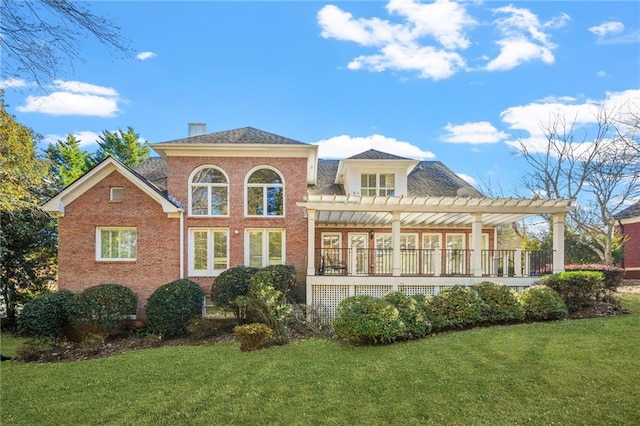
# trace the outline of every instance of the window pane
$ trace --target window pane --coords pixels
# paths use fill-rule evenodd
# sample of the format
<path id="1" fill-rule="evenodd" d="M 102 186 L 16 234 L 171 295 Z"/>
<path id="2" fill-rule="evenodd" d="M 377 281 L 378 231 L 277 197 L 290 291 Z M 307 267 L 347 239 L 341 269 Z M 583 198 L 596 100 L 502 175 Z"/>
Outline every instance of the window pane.
<path id="1" fill-rule="evenodd" d="M 282 180 L 279 174 L 273 170 L 267 169 L 261 169 L 254 172 L 249 178 L 248 183 L 263 183 L 282 184 Z"/>
<path id="2" fill-rule="evenodd" d="M 226 232 L 214 232 L 213 236 L 214 238 L 214 270 L 222 270 L 228 268 L 227 247 L 227 236 Z"/>
<path id="3" fill-rule="evenodd" d="M 124 258 L 131 259 L 136 258 L 136 231 L 130 230 L 120 231 L 121 238 L 119 247 L 120 251 L 120 258 Z"/>
<path id="4" fill-rule="evenodd" d="M 206 187 L 199 186 L 195 187 L 192 187 L 192 215 L 207 215 L 208 213 L 207 208 L 208 188 Z"/>
<path id="5" fill-rule="evenodd" d="M 207 246 L 207 232 L 193 232 L 193 242 L 194 264 L 194 270 L 207 270 L 208 266 L 207 259 L 208 261 Z"/>
<path id="6" fill-rule="evenodd" d="M 225 177 L 223 173 L 219 170 L 212 168 L 208 168 L 198 171 L 194 176 L 192 182 L 195 183 L 211 183 L 226 184 L 227 182 Z"/>
<path id="7" fill-rule="evenodd" d="M 100 230 L 101 259 L 136 259 L 136 230 Z"/>
<path id="8" fill-rule="evenodd" d="M 256 232 L 249 232 L 249 266 L 259 268 L 263 266 L 263 256 L 262 252 L 263 250 L 262 239 L 263 233 L 260 231 Z"/>
<path id="9" fill-rule="evenodd" d="M 227 209 L 227 200 L 228 200 L 226 187 L 211 187 L 211 215 L 226 215 L 228 210 Z"/>
<path id="10" fill-rule="evenodd" d="M 283 211 L 282 194 L 283 192 L 281 187 L 273 187 L 271 188 L 267 188 L 267 203 L 268 215 L 283 215 Z"/>
<path id="11" fill-rule="evenodd" d="M 269 265 L 282 264 L 283 255 L 282 250 L 282 234 L 279 230 L 278 232 L 269 232 Z"/>
<path id="12" fill-rule="evenodd" d="M 247 190 L 247 211 L 248 215 L 263 215 L 264 210 L 263 201 L 263 187 L 248 187 Z"/>

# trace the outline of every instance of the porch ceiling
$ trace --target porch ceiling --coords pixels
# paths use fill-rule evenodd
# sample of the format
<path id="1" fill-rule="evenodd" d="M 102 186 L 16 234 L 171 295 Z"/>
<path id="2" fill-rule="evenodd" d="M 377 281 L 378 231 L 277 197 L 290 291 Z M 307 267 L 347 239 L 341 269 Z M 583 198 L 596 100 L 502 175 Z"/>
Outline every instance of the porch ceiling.
<path id="1" fill-rule="evenodd" d="M 448 227 L 471 226 L 474 216 L 481 213 L 483 226 L 498 226 L 508 224 L 521 219 L 542 214 L 550 214 L 565 213 L 573 209 L 570 199 L 485 198 L 457 197 L 374 197 L 347 195 L 309 195 L 297 205 L 306 209 L 308 213 L 315 212 L 316 225 L 368 227 L 390 227 L 394 215 L 398 215 L 402 227 Z"/>

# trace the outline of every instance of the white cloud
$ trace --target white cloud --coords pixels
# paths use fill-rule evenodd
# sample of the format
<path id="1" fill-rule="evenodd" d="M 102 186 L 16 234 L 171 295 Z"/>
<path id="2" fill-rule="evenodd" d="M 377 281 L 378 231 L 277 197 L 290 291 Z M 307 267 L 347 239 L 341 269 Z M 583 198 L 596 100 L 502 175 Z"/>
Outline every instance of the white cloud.
<path id="1" fill-rule="evenodd" d="M 153 52 L 149 51 L 143 51 L 145 52 L 141 52 L 136 55 L 136 59 L 143 61 L 157 56 L 157 54 Z"/>
<path id="2" fill-rule="evenodd" d="M 458 143 L 481 144 L 496 143 L 508 138 L 510 136 L 502 131 L 498 131 L 490 122 L 482 121 L 484 122 L 471 122 L 459 125 L 453 125 L 449 123 L 443 128 L 449 133 L 442 136 L 441 140 L 448 143 Z"/>
<path id="3" fill-rule="evenodd" d="M 589 27 L 588 30 L 599 37 L 603 37 L 610 34 L 616 34 L 624 32 L 624 24 L 620 22 L 612 21 L 608 21 L 596 26 Z"/>
<path id="4" fill-rule="evenodd" d="M 596 76 L 600 78 L 608 77 L 607 76 L 607 75 L 606 71 L 602 70 L 600 70 L 596 72 Z"/>
<path id="5" fill-rule="evenodd" d="M 355 58 L 347 65 L 350 70 L 364 69 L 378 72 L 387 70 L 410 71 L 417 71 L 420 77 L 438 79 L 449 77 L 467 66 L 464 60 L 454 49 L 466 49 L 470 44 L 463 31 L 477 23 L 468 13 L 462 4 L 445 0 L 439 0 L 430 4 L 423 4 L 413 0 L 391 0 L 387 5 L 387 12 L 404 18 L 404 23 L 397 24 L 377 18 L 354 18 L 352 14 L 344 11 L 334 5 L 326 5 L 316 14 L 322 37 L 355 42 L 361 46 L 377 48 L 377 53 L 370 55 L 362 55 Z M 427 36 L 433 40 L 427 44 L 421 40 Z"/>
<path id="6" fill-rule="evenodd" d="M 461 178 L 465 181 L 472 186 L 477 188 L 478 186 L 477 180 L 474 178 L 470 176 L 463 173 L 456 173 L 457 176 Z"/>
<path id="7" fill-rule="evenodd" d="M 80 142 L 80 146 L 84 147 L 96 144 L 99 138 L 99 134 L 91 131 L 81 131 L 79 132 L 73 132 L 72 135 L 76 137 Z M 47 144 L 50 143 L 55 143 L 59 140 L 66 140 L 67 135 L 49 134 L 43 138 L 43 142 Z"/>
<path id="8" fill-rule="evenodd" d="M 497 19 L 493 22 L 502 35 L 501 39 L 495 42 L 500 48 L 500 53 L 485 66 L 487 71 L 502 71 L 512 69 L 524 63 L 539 60 L 550 65 L 556 60 L 552 52 L 557 46 L 550 41 L 550 36 L 543 30 L 561 28 L 569 19 L 568 15 L 563 14 L 546 22 L 541 23 L 536 15 L 528 10 L 510 5 L 492 10 L 494 14 L 506 15 Z"/>
<path id="9" fill-rule="evenodd" d="M 23 112 L 35 112 L 57 116 L 66 115 L 113 117 L 120 111 L 118 107 L 119 95 L 115 89 L 76 81 L 55 80 L 52 87 L 55 91 L 45 96 L 28 96 L 24 105 L 18 106 L 17 110 Z"/>
<path id="10" fill-rule="evenodd" d="M 29 85 L 25 80 L 17 78 L 9 78 L 4 80 L 0 80 L 0 89 L 15 88 L 21 88 L 28 87 Z"/>
<path id="11" fill-rule="evenodd" d="M 435 155 L 429 151 L 424 151 L 408 142 L 400 141 L 394 138 L 388 137 L 379 134 L 376 134 L 364 137 L 354 137 L 347 135 L 342 135 L 333 137 L 316 142 L 315 145 L 319 145 L 319 158 L 336 158 L 341 159 L 349 157 L 371 149 L 375 149 L 381 151 L 404 157 L 416 159 L 426 159 L 435 158 Z"/>

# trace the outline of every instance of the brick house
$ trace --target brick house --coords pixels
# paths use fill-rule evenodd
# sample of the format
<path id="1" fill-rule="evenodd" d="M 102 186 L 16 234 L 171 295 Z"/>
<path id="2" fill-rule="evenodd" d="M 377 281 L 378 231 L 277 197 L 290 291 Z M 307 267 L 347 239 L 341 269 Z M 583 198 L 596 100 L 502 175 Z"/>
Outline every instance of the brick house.
<path id="1" fill-rule="evenodd" d="M 142 315 L 144 304 L 155 288 L 178 278 L 189 278 L 208 292 L 217 275 L 227 268 L 239 265 L 262 266 L 285 263 L 296 267 L 302 299 L 331 315 L 339 301 L 352 294 L 381 295 L 389 291 L 437 293 L 443 285 L 469 284 L 492 277 L 519 289 L 531 285 L 540 274 L 561 271 L 564 267 L 564 216 L 572 208 L 569 200 L 486 198 L 438 161 L 420 161 L 372 150 L 341 160 L 318 160 L 318 147 L 250 127 L 207 134 L 202 124 L 192 123 L 186 138 L 150 145 L 161 156 L 148 159 L 133 170 L 108 157 L 44 205 L 43 209 L 59 216 L 59 288 L 77 291 L 102 283 L 122 283 L 138 293 Z M 496 230 L 504 224 L 543 213 L 553 215 L 554 252 L 499 249 Z"/>
<path id="2" fill-rule="evenodd" d="M 621 211 L 615 218 L 618 222 L 618 228 L 625 240 L 623 251 L 623 259 L 621 265 L 625 270 L 624 279 L 640 279 L 640 200 L 633 205 Z"/>

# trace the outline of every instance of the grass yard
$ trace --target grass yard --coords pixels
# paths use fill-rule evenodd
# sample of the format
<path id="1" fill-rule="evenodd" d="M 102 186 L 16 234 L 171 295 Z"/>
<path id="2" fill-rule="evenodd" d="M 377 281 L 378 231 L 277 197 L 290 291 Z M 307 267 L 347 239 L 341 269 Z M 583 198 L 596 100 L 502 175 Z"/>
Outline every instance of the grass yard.
<path id="1" fill-rule="evenodd" d="M 623 301 L 634 314 L 625 316 L 482 328 L 433 336 L 421 340 L 378 347 L 350 347 L 331 340 L 311 340 L 249 353 L 240 352 L 238 343 L 144 349 L 108 358 L 67 363 L 31 364 L 9 361 L 1 364 L 0 424 L 5 425 L 50 425 L 109 424 L 114 425 L 181 424 L 462 424 L 533 424 L 599 424 L 640 425 L 640 295 L 626 295 Z M 12 356 L 18 341 L 2 335 L 2 352 Z"/>

